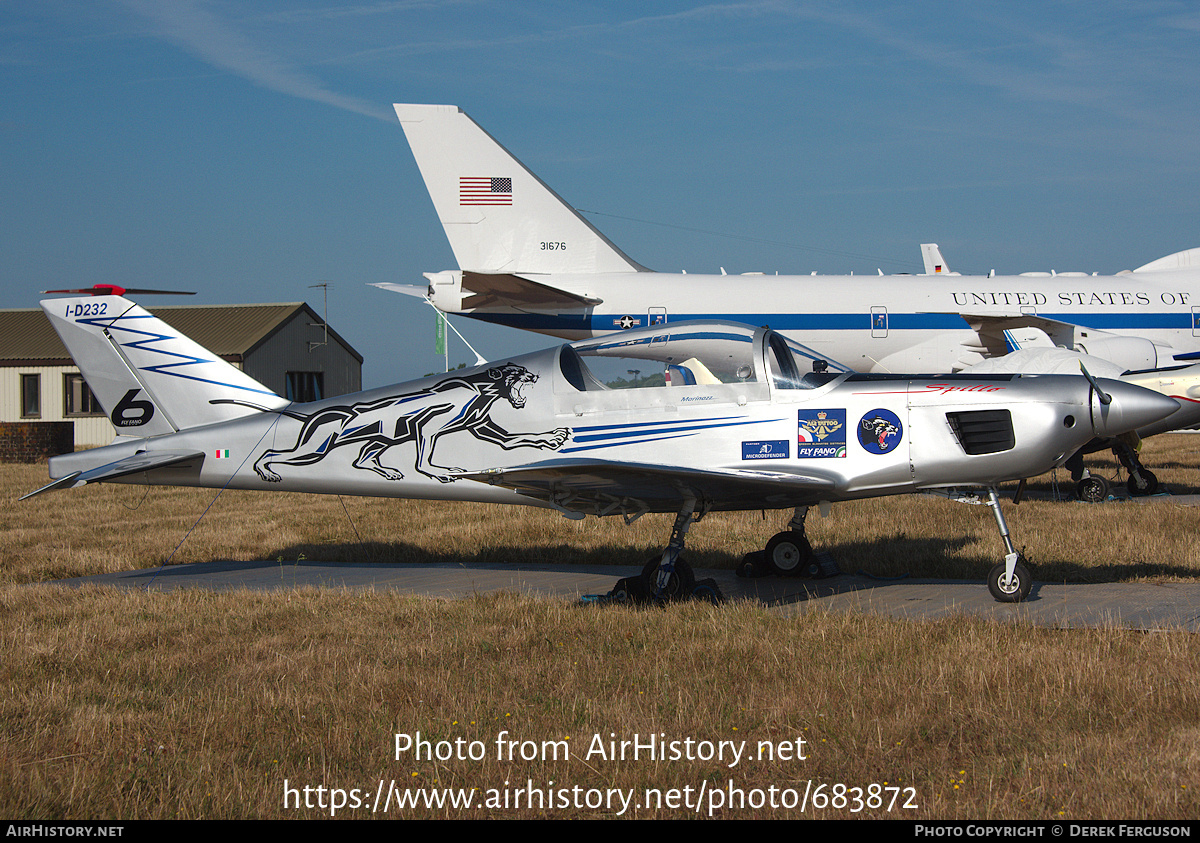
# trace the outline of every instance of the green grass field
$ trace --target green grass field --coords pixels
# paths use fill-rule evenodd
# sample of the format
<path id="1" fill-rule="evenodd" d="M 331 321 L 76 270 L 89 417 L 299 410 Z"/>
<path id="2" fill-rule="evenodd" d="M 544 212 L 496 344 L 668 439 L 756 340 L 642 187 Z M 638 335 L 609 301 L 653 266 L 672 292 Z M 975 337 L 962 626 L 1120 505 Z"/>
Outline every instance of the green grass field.
<path id="1" fill-rule="evenodd" d="M 570 522 L 543 510 L 263 493 L 224 493 L 213 503 L 214 491 L 102 485 L 17 502 L 15 497 L 45 483 L 45 466 L 0 466 L 2 581 L 0 585 L 0 815 L 15 819 L 294 818 L 336 817 L 577 818 L 798 818 L 1189 819 L 1200 816 L 1200 651 L 1191 633 L 1043 629 L 964 618 L 918 622 L 814 611 L 789 619 L 753 604 L 598 607 L 506 594 L 456 601 L 310 590 L 274 594 L 185 592 L 161 594 L 39 585 L 47 579 L 181 562 L 223 559 L 598 563 L 639 564 L 667 538 L 670 517 Z M 1088 505 L 1037 499 L 1037 494 L 1005 512 L 1039 579 L 1082 581 L 1192 580 L 1200 576 L 1198 509 L 1165 503 Z M 835 505 L 830 518 L 810 517 L 809 536 L 847 569 L 981 579 L 1003 551 L 988 511 L 923 496 Z M 731 567 L 783 525 L 789 513 L 712 514 L 691 529 L 688 554 L 696 567 Z M 1200 492 L 1200 437 L 1176 435 L 1148 441 L 1144 458 L 1173 491 Z M 1048 492 L 1051 478 L 1038 478 L 1030 492 Z"/>

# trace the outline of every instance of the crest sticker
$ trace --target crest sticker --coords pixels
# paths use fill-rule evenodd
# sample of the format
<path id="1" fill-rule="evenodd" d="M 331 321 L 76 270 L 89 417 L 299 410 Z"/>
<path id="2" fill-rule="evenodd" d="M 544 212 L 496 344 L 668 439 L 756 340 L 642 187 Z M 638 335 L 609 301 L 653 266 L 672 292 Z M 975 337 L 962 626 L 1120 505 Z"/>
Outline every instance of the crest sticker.
<path id="1" fill-rule="evenodd" d="M 827 410 L 798 410 L 798 435 L 797 458 L 842 458 L 846 456 L 846 409 L 829 409 Z"/>

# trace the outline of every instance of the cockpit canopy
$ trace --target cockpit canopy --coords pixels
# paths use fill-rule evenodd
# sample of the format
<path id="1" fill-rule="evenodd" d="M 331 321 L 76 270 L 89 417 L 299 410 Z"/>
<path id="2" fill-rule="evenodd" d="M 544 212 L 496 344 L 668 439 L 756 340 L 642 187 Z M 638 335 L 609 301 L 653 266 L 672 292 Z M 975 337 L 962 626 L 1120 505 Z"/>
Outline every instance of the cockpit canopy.
<path id="1" fill-rule="evenodd" d="M 756 328 L 738 323 L 711 321 L 661 325 L 572 343 L 561 350 L 559 365 L 565 381 L 579 391 L 709 384 L 770 383 L 777 389 L 809 389 L 821 386 L 850 369 L 767 328 Z"/>

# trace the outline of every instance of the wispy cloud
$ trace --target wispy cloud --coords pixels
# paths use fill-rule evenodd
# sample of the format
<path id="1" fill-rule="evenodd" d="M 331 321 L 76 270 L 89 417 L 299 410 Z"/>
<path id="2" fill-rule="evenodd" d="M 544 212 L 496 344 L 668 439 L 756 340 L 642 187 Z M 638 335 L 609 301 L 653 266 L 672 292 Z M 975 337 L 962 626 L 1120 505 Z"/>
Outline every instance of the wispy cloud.
<path id="1" fill-rule="evenodd" d="M 389 112 L 371 103 L 333 91 L 319 79 L 257 43 L 230 23 L 193 0 L 123 0 L 125 6 L 150 24 L 155 35 L 176 43 L 193 55 L 216 68 L 235 74 L 263 88 L 296 97 L 326 104 L 344 110 L 389 122 L 393 119 Z"/>

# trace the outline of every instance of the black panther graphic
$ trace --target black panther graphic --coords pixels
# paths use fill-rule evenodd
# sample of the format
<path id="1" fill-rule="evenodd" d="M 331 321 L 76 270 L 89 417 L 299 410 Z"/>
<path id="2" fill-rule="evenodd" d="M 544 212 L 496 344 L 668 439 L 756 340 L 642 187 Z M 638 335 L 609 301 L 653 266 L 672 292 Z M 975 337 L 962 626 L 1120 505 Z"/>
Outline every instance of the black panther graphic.
<path id="1" fill-rule="evenodd" d="M 900 441 L 901 429 L 898 424 L 885 418 L 885 414 L 896 418 L 890 412 L 883 410 L 875 410 L 874 415 L 864 416 L 860 423 L 859 439 L 864 448 L 872 453 L 879 454 L 885 453 L 891 449 Z"/>
<path id="2" fill-rule="evenodd" d="M 494 403 L 503 398 L 518 410 L 526 404 L 521 390 L 539 377 L 520 365 L 505 363 L 476 373 L 442 380 L 423 390 L 352 404 L 326 407 L 308 416 L 286 413 L 304 422 L 293 448 L 266 450 L 256 461 L 253 468 L 264 481 L 277 482 L 282 478 L 271 468 L 276 465 L 309 466 L 319 462 L 336 448 L 349 445 L 362 445 L 353 467 L 369 470 L 391 480 L 403 479 L 403 472 L 382 464 L 380 458 L 387 449 L 410 442 L 416 445 L 415 470 L 440 482 L 452 482 L 463 469 L 433 464 L 432 456 L 439 437 L 465 430 L 477 438 L 508 450 L 523 447 L 557 450 L 572 434 L 568 427 L 540 434 L 509 433 L 488 416 Z"/>

